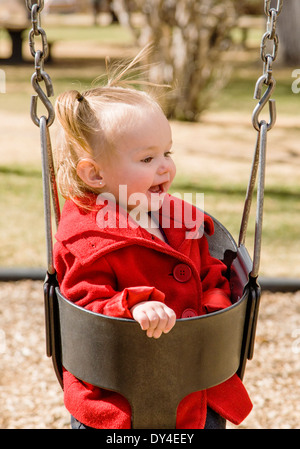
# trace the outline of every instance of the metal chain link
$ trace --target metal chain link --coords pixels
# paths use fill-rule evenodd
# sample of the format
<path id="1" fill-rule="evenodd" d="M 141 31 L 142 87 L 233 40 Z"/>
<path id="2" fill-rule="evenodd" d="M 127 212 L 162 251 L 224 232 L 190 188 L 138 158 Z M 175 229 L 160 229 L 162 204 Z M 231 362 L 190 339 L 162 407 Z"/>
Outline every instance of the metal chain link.
<path id="1" fill-rule="evenodd" d="M 50 76 L 44 71 L 44 63 L 49 54 L 49 50 L 47 38 L 45 30 L 41 26 L 41 19 L 40 14 L 44 7 L 44 0 L 25 0 L 26 6 L 31 16 L 31 21 L 32 27 L 29 33 L 29 44 L 30 50 L 35 62 L 35 71 L 31 79 L 32 85 L 37 94 L 32 96 L 31 103 L 31 117 L 34 123 L 38 126 L 40 126 L 40 119 L 37 114 L 37 104 L 38 98 L 40 99 L 46 108 L 48 113 L 47 121 L 47 127 L 51 126 L 55 118 L 54 107 L 48 98 L 54 95 L 53 85 Z M 41 39 L 42 47 L 41 51 L 36 49 L 36 43 L 35 39 L 38 35 Z M 39 83 L 44 82 L 46 89 L 45 93 Z"/>
<path id="2" fill-rule="evenodd" d="M 273 62 L 276 60 L 278 52 L 279 40 L 276 30 L 277 19 L 283 7 L 283 0 L 277 0 L 277 8 L 271 8 L 271 0 L 264 0 L 264 11 L 267 17 L 266 32 L 263 34 L 260 47 L 260 53 L 263 64 L 263 74 L 257 81 L 255 89 L 254 98 L 260 100 L 253 112 L 252 121 L 254 128 L 259 132 L 260 126 L 259 115 L 268 101 L 269 103 L 270 120 L 268 124 L 268 131 L 274 126 L 276 119 L 276 112 L 274 100 L 269 100 L 275 87 L 276 83 L 273 77 Z M 263 84 L 269 87 L 261 99 L 262 88 Z M 268 43 L 271 48 L 267 50 Z"/>
<path id="3" fill-rule="evenodd" d="M 268 75 L 266 82 L 267 86 L 269 84 L 272 74 L 272 63 L 277 59 L 279 41 L 278 36 L 276 32 L 276 27 L 277 19 L 281 11 L 283 4 L 283 0 L 277 0 L 277 8 L 271 8 L 271 0 L 265 0 L 264 10 L 266 15 L 268 19 L 267 24 L 267 29 L 262 38 L 261 47 L 261 58 L 264 64 L 264 74 Z M 266 53 L 266 49 L 268 41 L 272 43 L 272 49 L 271 53 Z"/>
<path id="4" fill-rule="evenodd" d="M 258 277 L 260 260 L 262 229 L 265 179 L 266 152 L 267 142 L 267 132 L 274 126 L 276 119 L 276 113 L 275 100 L 271 99 L 276 83 L 273 77 L 273 63 L 277 57 L 279 41 L 276 29 L 277 19 L 283 7 L 283 0 L 277 0 L 277 8 L 271 8 L 271 0 L 264 0 L 264 11 L 267 17 L 267 22 L 266 31 L 262 37 L 260 49 L 261 58 L 263 62 L 263 74 L 257 81 L 255 88 L 254 98 L 259 100 L 252 114 L 252 123 L 257 132 L 257 138 L 255 150 L 250 177 L 245 202 L 240 231 L 239 240 L 239 246 L 244 245 L 245 241 L 250 212 L 257 174 L 258 174 L 257 201 L 253 264 L 252 270 L 250 276 L 255 279 Z M 268 102 L 270 119 L 268 124 L 265 120 L 259 120 L 259 116 Z M 262 97 L 262 90 L 264 84 L 267 88 Z M 272 45 L 268 53 L 266 49 L 268 43 Z"/>
<path id="5" fill-rule="evenodd" d="M 31 117 L 33 121 L 40 129 L 43 187 L 46 238 L 47 252 L 47 270 L 49 274 L 54 274 L 55 270 L 53 262 L 53 244 L 52 229 L 51 206 L 51 196 L 52 200 L 56 224 L 58 226 L 60 218 L 60 208 L 58 194 L 55 177 L 55 171 L 53 159 L 49 129 L 53 122 L 55 117 L 54 107 L 48 97 L 54 96 L 53 85 L 50 76 L 45 72 L 44 67 L 45 60 L 49 54 L 49 50 L 46 33 L 41 26 L 41 18 L 40 14 L 44 7 L 44 0 L 25 0 L 26 6 L 31 15 L 32 28 L 29 32 L 29 45 L 31 54 L 34 58 L 35 70 L 31 78 L 31 82 L 34 89 L 37 94 L 31 97 Z M 48 118 L 44 115 L 38 118 L 37 111 L 38 98 L 39 98 L 48 111 Z M 35 37 L 41 37 L 42 49 L 36 49 Z M 44 82 L 46 91 L 45 93 L 39 83 Z"/>

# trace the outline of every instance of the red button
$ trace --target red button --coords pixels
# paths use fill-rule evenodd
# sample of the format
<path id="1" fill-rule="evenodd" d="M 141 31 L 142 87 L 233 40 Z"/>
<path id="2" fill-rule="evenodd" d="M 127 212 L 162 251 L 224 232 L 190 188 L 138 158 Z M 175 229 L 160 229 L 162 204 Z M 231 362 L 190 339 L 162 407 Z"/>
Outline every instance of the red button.
<path id="1" fill-rule="evenodd" d="M 184 310 L 182 314 L 182 318 L 188 318 L 198 316 L 197 312 L 194 309 L 188 308 Z"/>
<path id="2" fill-rule="evenodd" d="M 173 270 L 173 275 L 175 279 L 179 282 L 186 282 L 190 279 L 192 274 L 191 269 L 188 265 L 184 264 L 179 264 L 175 266 Z"/>

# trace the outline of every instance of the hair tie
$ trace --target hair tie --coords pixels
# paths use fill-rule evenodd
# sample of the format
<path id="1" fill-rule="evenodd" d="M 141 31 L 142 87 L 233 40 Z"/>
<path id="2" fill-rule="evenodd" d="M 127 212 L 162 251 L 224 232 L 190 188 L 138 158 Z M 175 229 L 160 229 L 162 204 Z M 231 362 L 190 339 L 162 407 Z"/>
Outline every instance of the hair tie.
<path id="1" fill-rule="evenodd" d="M 81 102 L 85 99 L 84 98 L 83 95 L 79 94 L 79 96 L 77 98 L 78 101 Z"/>

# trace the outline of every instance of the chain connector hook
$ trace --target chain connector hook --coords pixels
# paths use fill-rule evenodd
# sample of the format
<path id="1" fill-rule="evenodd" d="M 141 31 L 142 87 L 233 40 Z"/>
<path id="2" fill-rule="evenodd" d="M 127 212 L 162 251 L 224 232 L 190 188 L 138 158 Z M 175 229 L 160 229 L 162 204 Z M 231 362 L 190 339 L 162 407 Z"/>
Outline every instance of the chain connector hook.
<path id="1" fill-rule="evenodd" d="M 281 12 L 283 5 L 283 0 L 277 0 L 277 4 L 276 8 L 271 8 L 271 6 L 272 0 L 265 0 L 264 9 L 265 14 L 270 16 L 272 13 L 272 11 L 274 11 L 279 15 Z"/>
<path id="2" fill-rule="evenodd" d="M 42 102 L 48 111 L 47 126 L 49 127 L 53 123 L 55 116 L 54 109 L 52 104 L 47 97 L 53 96 L 53 88 L 51 80 L 49 76 L 46 72 L 42 71 L 41 70 L 40 74 L 45 83 L 47 94 L 47 96 L 39 84 L 37 72 L 32 75 L 31 82 L 34 89 L 38 95 L 33 95 L 31 99 L 31 117 L 34 123 L 38 126 L 40 126 L 40 119 L 37 115 L 37 101 L 39 97 Z"/>
<path id="3" fill-rule="evenodd" d="M 254 98 L 259 100 L 259 102 L 255 108 L 253 112 L 252 119 L 252 123 L 255 129 L 259 132 L 261 123 L 259 120 L 259 116 L 261 112 L 265 106 L 268 101 L 269 107 L 270 120 L 266 127 L 268 132 L 274 125 L 276 121 L 276 107 L 275 100 L 270 99 L 273 91 L 276 85 L 276 81 L 272 77 L 268 80 L 268 84 L 267 89 L 263 96 L 261 97 L 262 86 L 268 78 L 268 74 L 263 74 L 258 80 L 256 84 L 255 89 Z"/>

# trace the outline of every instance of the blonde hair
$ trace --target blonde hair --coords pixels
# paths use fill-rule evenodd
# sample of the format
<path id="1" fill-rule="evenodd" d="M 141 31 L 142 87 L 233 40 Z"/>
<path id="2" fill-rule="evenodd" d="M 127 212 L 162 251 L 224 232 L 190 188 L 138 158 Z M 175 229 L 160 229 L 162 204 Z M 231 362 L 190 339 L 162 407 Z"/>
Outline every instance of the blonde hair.
<path id="1" fill-rule="evenodd" d="M 77 164 L 84 157 L 94 157 L 104 152 L 112 152 L 114 148 L 114 136 L 117 127 L 120 132 L 123 107 L 120 116 L 118 105 L 124 105 L 130 108 L 142 107 L 146 106 L 161 109 L 157 100 L 154 95 L 133 87 L 133 84 L 147 85 L 153 87 L 153 84 L 138 80 L 132 74 L 132 70 L 144 55 L 147 48 L 141 51 L 127 66 L 119 66 L 107 80 L 106 85 L 93 87 L 81 93 L 76 90 L 70 90 L 59 95 L 56 101 L 56 115 L 61 126 L 61 131 L 55 153 L 57 172 L 57 181 L 62 196 L 67 199 L 71 199 L 81 206 L 89 208 L 86 198 L 89 192 L 96 194 L 100 193 L 100 189 L 94 189 L 86 185 L 77 174 Z"/>

